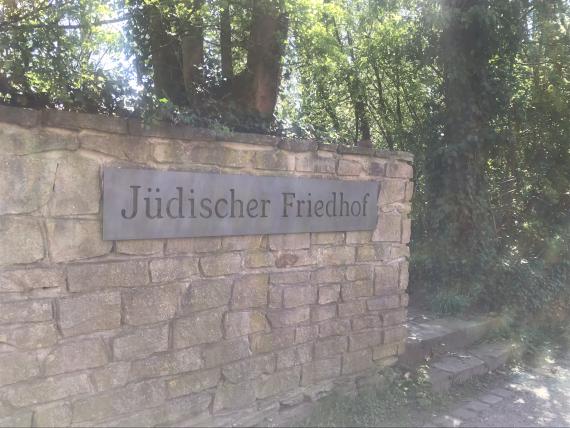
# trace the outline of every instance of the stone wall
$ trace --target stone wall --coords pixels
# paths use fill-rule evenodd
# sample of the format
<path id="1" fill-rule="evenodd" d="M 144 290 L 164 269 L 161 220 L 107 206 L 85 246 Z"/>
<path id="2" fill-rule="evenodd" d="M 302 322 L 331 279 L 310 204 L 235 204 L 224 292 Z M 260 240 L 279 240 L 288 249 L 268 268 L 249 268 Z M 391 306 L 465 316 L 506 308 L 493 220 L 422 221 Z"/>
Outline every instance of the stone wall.
<path id="1" fill-rule="evenodd" d="M 410 227 L 411 155 L 249 134 L 228 134 L 165 124 L 147 125 L 131 120 L 53 111 L 40 112 L 0 106 L 0 425 L 47 426 L 197 424 L 250 424 L 283 415 L 336 387 L 351 391 L 359 380 L 394 362 L 405 335 Z M 381 184 L 378 225 L 374 231 L 108 242 L 101 239 L 101 169 L 103 165 L 147 167 L 165 170 L 208 171 L 249 174 L 340 178 L 344 180 L 378 180 Z"/>

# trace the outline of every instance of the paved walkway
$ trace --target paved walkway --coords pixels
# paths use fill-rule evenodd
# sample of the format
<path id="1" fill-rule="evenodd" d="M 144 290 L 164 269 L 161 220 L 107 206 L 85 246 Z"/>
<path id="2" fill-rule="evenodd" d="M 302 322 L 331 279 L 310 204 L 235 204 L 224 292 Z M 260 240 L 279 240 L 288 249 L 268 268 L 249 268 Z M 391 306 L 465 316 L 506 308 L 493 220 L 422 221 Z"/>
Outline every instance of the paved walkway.
<path id="1" fill-rule="evenodd" d="M 570 355 L 566 355 L 561 359 L 556 360 L 552 357 L 545 357 L 538 368 L 522 370 L 506 378 L 474 398 L 454 408 L 449 413 L 435 417 L 429 426 L 510 427 L 570 427 Z"/>

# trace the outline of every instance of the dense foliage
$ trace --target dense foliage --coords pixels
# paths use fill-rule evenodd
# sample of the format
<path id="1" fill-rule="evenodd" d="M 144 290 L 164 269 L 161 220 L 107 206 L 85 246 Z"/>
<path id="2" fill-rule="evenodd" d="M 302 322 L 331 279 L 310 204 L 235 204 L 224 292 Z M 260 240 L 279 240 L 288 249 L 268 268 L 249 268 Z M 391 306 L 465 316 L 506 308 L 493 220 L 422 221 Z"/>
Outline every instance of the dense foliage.
<path id="1" fill-rule="evenodd" d="M 412 293 L 430 291 L 434 305 L 442 311 L 458 311 L 470 307 L 497 308 L 508 304 L 524 314 L 546 313 L 562 316 L 569 310 L 570 200 L 570 2 L 566 0 L 254 0 L 87 0 L 3 0 L 0 4 L 0 96 L 3 103 L 41 108 L 59 108 L 167 119 L 200 125 L 302 136 L 413 152 L 416 156 L 412 246 Z"/>

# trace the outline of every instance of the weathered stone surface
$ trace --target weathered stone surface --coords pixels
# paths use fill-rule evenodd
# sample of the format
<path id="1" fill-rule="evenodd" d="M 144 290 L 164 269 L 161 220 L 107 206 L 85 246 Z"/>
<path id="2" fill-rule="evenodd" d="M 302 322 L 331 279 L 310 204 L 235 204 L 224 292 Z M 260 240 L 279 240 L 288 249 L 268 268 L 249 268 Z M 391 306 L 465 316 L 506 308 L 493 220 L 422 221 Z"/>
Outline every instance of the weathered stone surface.
<path id="1" fill-rule="evenodd" d="M 56 268 L 54 269 L 27 269 L 13 270 L 0 272 L 0 292 L 23 292 L 36 289 L 61 288 L 65 288 L 65 275 L 62 269 Z"/>
<path id="2" fill-rule="evenodd" d="M 203 351 L 203 356 L 205 364 L 207 368 L 220 366 L 224 364 L 250 357 L 251 353 L 248 339 L 244 337 L 231 340 L 218 342 L 207 347 Z"/>
<path id="3" fill-rule="evenodd" d="M 273 309 L 277 309 L 282 308 L 283 304 L 283 288 L 280 286 L 271 286 L 269 290 L 269 308 Z"/>
<path id="4" fill-rule="evenodd" d="M 200 280 L 192 281 L 182 300 L 182 312 L 186 314 L 199 311 L 226 306 L 229 304 L 232 291 L 232 281 L 229 279 L 212 279 L 208 280 Z"/>
<path id="5" fill-rule="evenodd" d="M 164 383 L 155 381 L 148 381 L 134 384 L 104 393 L 77 400 L 73 404 L 73 423 L 94 422 L 112 418 L 122 414 L 128 413 L 137 410 L 155 406 L 164 402 L 166 395 Z"/>
<path id="6" fill-rule="evenodd" d="M 404 201 L 405 197 L 406 189 L 406 180 L 382 180 L 380 187 L 380 193 L 378 201 L 379 205 L 387 205 L 396 202 L 400 202 Z"/>
<path id="7" fill-rule="evenodd" d="M 277 354 L 277 370 L 290 367 L 297 366 L 307 363 L 313 360 L 313 343 L 305 343 L 304 344 L 296 346 L 293 348 L 284 349 Z"/>
<path id="8" fill-rule="evenodd" d="M 351 264 L 355 262 L 355 247 L 342 247 L 329 247 L 321 248 L 317 256 L 318 263 L 321 265 L 346 265 Z"/>
<path id="9" fill-rule="evenodd" d="M 114 362 L 108 364 L 101 368 L 92 370 L 90 375 L 95 391 L 100 392 L 105 391 L 126 385 L 129 379 L 130 362 Z"/>
<path id="10" fill-rule="evenodd" d="M 36 404 L 54 401 L 83 394 L 90 392 L 91 388 L 88 375 L 84 373 L 79 374 L 51 377 L 32 382 L 15 385 L 6 391 L 6 400 L 15 407 L 24 407 Z"/>
<path id="11" fill-rule="evenodd" d="M 227 382 L 218 385 L 215 396 L 213 408 L 215 413 L 223 409 L 243 409 L 256 400 L 254 385 L 252 381 L 248 381 L 239 384 L 235 384 Z"/>
<path id="12" fill-rule="evenodd" d="M 400 265 L 400 272 L 399 283 L 398 285 L 401 290 L 405 290 L 408 288 L 409 276 L 409 263 L 407 262 L 401 262 Z"/>
<path id="13" fill-rule="evenodd" d="M 385 173 L 386 165 L 386 161 L 383 161 L 375 160 L 370 162 L 368 170 L 368 174 L 372 176 L 383 176 Z"/>
<path id="14" fill-rule="evenodd" d="M 203 273 L 207 276 L 222 276 L 241 272 L 241 258 L 240 254 L 228 253 L 219 255 L 202 257 L 199 262 Z"/>
<path id="15" fill-rule="evenodd" d="M 382 344 L 382 331 L 376 330 L 371 330 L 354 333 L 349 336 L 349 350 L 350 352 L 375 346 Z"/>
<path id="16" fill-rule="evenodd" d="M 3 196 L 0 208 L 0 215 L 30 213 L 35 211 L 46 205 L 53 192 L 53 186 L 58 163 L 57 158 L 44 155 L 31 155 L 27 156 L 0 156 L 0 192 Z"/>
<path id="17" fill-rule="evenodd" d="M 92 340 L 85 340 L 73 342 L 68 342 L 55 348 L 46 358 L 44 362 L 45 373 L 48 375 L 53 375 L 96 367 L 104 365 L 108 361 L 104 345 L 101 339 L 94 339 Z"/>
<path id="18" fill-rule="evenodd" d="M 224 367 L 222 371 L 225 380 L 232 383 L 240 383 L 257 378 L 263 374 L 274 373 L 276 364 L 275 355 L 270 354 L 252 358 L 232 363 Z"/>
<path id="19" fill-rule="evenodd" d="M 252 150 L 238 150 L 216 144 L 194 146 L 191 150 L 191 157 L 193 162 L 204 164 L 211 164 L 220 166 L 235 167 L 241 168 L 254 166 L 253 165 L 256 152 Z"/>
<path id="20" fill-rule="evenodd" d="M 214 252 L 221 248 L 221 238 L 217 237 L 193 237 L 195 238 L 172 239 L 167 240 L 166 247 L 166 254 L 186 254 Z"/>
<path id="21" fill-rule="evenodd" d="M 318 336 L 318 325 L 307 325 L 305 326 L 300 326 L 295 329 L 295 343 L 297 344 L 315 340 Z"/>
<path id="22" fill-rule="evenodd" d="M 264 333 L 253 335 L 251 338 L 251 350 L 255 353 L 263 353 L 270 352 L 291 346 L 295 343 L 295 331 L 292 329 L 281 329 L 268 333 Z"/>
<path id="23" fill-rule="evenodd" d="M 308 271 L 296 271 L 294 272 L 284 272 L 282 273 L 278 272 L 270 274 L 270 283 L 278 285 L 300 285 L 304 283 L 309 283 L 309 278 L 311 273 Z"/>
<path id="24" fill-rule="evenodd" d="M 365 231 L 358 231 L 346 232 L 346 243 L 349 244 L 363 244 L 367 243 L 371 241 L 372 233 L 372 231 L 367 230 Z"/>
<path id="25" fill-rule="evenodd" d="M 184 286 L 180 284 L 170 284 L 165 286 L 155 287 L 146 287 L 135 290 L 128 290 L 123 294 L 124 308 L 124 320 L 127 324 L 134 325 L 148 324 L 163 321 L 172 318 L 176 311 L 182 290 Z"/>
<path id="26" fill-rule="evenodd" d="M 365 297 L 373 295 L 373 284 L 371 280 L 361 280 L 358 281 L 343 283 L 341 289 L 341 294 L 343 301 L 347 301 L 361 297 Z"/>
<path id="27" fill-rule="evenodd" d="M 383 326 L 391 326 L 404 324 L 406 321 L 406 310 L 397 310 L 393 311 L 382 313 L 381 317 L 382 317 Z"/>
<path id="28" fill-rule="evenodd" d="M 19 217 L 0 217 L 0 232 L 2 237 L 0 240 L 0 265 L 16 264 L 23 263 L 32 263 L 41 260 L 44 256 L 44 247 L 42 233 L 39 224 L 36 219 Z"/>
<path id="29" fill-rule="evenodd" d="M 42 124 L 46 126 L 71 129 L 96 129 L 102 132 L 125 134 L 127 131 L 127 120 L 124 118 L 68 111 L 58 110 L 42 110 Z"/>
<path id="30" fill-rule="evenodd" d="M 302 366 L 301 386 L 306 386 L 311 385 L 323 380 L 335 378 L 340 375 L 341 369 L 341 357 L 340 355 L 334 358 L 323 360 L 317 360 Z"/>
<path id="31" fill-rule="evenodd" d="M 412 178 L 413 174 L 413 169 L 411 165 L 405 162 L 397 161 L 392 161 L 387 164 L 386 171 L 386 177 L 405 178 Z"/>
<path id="32" fill-rule="evenodd" d="M 58 162 L 53 189 L 53 196 L 49 203 L 49 213 L 56 216 L 64 215 L 95 214 L 99 212 L 100 190 L 99 164 L 97 161 L 87 158 L 75 153 L 66 156 Z"/>
<path id="33" fill-rule="evenodd" d="M 401 227 L 402 219 L 401 215 L 397 214 L 385 213 L 380 213 L 378 219 L 378 225 L 373 235 L 372 239 L 373 241 L 392 242 L 401 242 Z"/>
<path id="34" fill-rule="evenodd" d="M 103 292 L 95 294 L 85 294 L 80 296 L 63 298 L 59 302 L 59 326 L 64 336 L 69 336 L 87 333 L 97 331 L 114 329 L 119 327 L 121 322 L 121 300 L 119 292 Z"/>
<path id="35" fill-rule="evenodd" d="M 353 318 L 351 322 L 352 322 L 352 331 L 358 331 L 368 329 L 377 329 L 382 327 L 382 320 L 379 315 L 375 314 L 369 314 L 371 315 L 366 315 L 358 317 Z"/>
<path id="36" fill-rule="evenodd" d="M 344 281 L 345 277 L 345 267 L 339 266 L 332 267 L 328 267 L 316 270 L 311 273 L 311 283 L 315 284 L 334 283 L 338 283 Z"/>
<path id="37" fill-rule="evenodd" d="M 273 266 L 275 262 L 275 258 L 273 253 L 262 250 L 257 251 L 252 251 L 245 254 L 244 261 L 245 267 L 254 269 L 255 268 L 260 268 Z"/>
<path id="38" fill-rule="evenodd" d="M 202 365 L 199 349 L 195 348 L 192 348 L 159 354 L 140 360 L 132 361 L 131 368 L 129 375 L 129 379 L 133 380 L 137 380 L 176 374 L 200 369 Z"/>
<path id="39" fill-rule="evenodd" d="M 297 308 L 280 310 L 276 311 L 271 311 L 267 315 L 272 326 L 277 327 L 289 326 L 309 321 L 310 317 L 310 311 L 309 307 L 299 307 Z"/>
<path id="40" fill-rule="evenodd" d="M 364 371 L 368 369 L 373 366 L 372 355 L 372 349 L 364 349 L 359 351 L 347 353 L 342 356 L 342 374 L 345 375 L 352 374 Z"/>
<path id="41" fill-rule="evenodd" d="M 162 253 L 164 244 L 162 240 L 129 240 L 127 241 L 117 241 L 116 249 L 118 254 L 133 255 L 158 255 Z"/>
<path id="42" fill-rule="evenodd" d="M 93 151 L 112 156 L 118 159 L 137 162 L 144 162 L 150 160 L 151 146 L 146 139 L 133 137 L 122 135 L 105 134 L 101 133 L 95 133 L 88 131 L 82 131 L 79 135 L 80 144 L 82 149 Z"/>
<path id="43" fill-rule="evenodd" d="M 150 266 L 151 278 L 153 282 L 170 282 L 176 280 L 188 278 L 198 273 L 198 259 L 186 257 L 155 259 L 150 262 Z"/>
<path id="44" fill-rule="evenodd" d="M 337 313 L 337 304 L 335 303 L 324 305 L 317 305 L 311 307 L 311 322 L 318 322 L 330 319 L 336 317 Z"/>
<path id="45" fill-rule="evenodd" d="M 343 176 L 357 176 L 361 174 L 362 170 L 362 165 L 359 163 L 354 161 L 344 160 L 340 159 L 338 166 L 338 175 Z"/>
<path id="46" fill-rule="evenodd" d="M 112 247 L 112 241 L 102 241 L 101 224 L 99 221 L 68 219 L 54 219 L 46 221 L 50 255 L 54 262 L 64 262 L 100 256 L 109 253 Z"/>
<path id="47" fill-rule="evenodd" d="M 236 279 L 233 289 L 232 296 L 232 308 L 237 309 L 242 309 L 260 307 L 265 307 L 267 304 L 268 294 L 269 278 L 269 274 L 255 274 L 251 275 L 243 275 Z"/>
<path id="48" fill-rule="evenodd" d="M 254 388 L 256 397 L 262 399 L 275 395 L 282 394 L 293 389 L 299 385 L 301 371 L 300 367 L 295 367 L 288 369 L 267 375 L 263 375 L 255 381 Z"/>
<path id="49" fill-rule="evenodd" d="M 385 295 L 387 296 L 382 296 L 371 298 L 367 300 L 367 306 L 369 310 L 375 311 L 396 308 L 400 306 L 400 300 L 398 295 Z"/>
<path id="50" fill-rule="evenodd" d="M 395 327 L 389 328 L 383 330 L 383 343 L 385 344 L 403 341 L 407 335 L 407 330 L 404 326 L 400 325 Z"/>
<path id="51" fill-rule="evenodd" d="M 332 158 L 327 158 L 322 156 L 318 156 L 316 165 L 315 166 L 315 172 L 319 173 L 330 174 L 334 174 L 336 171 L 336 167 L 337 163 L 336 159 Z"/>
<path id="52" fill-rule="evenodd" d="M 168 397 L 170 398 L 193 394 L 216 386 L 220 380 L 220 368 L 216 368 L 192 373 L 179 376 L 171 380 L 167 381 L 166 385 Z"/>
<path id="53" fill-rule="evenodd" d="M 311 251 L 309 250 L 285 250 L 277 253 L 275 260 L 275 267 L 280 268 L 307 266 L 316 264 L 316 261 Z"/>
<path id="54" fill-rule="evenodd" d="M 330 358 L 335 355 L 340 354 L 346 351 L 348 345 L 348 341 L 346 336 L 334 336 L 322 339 L 319 339 L 315 344 L 315 360 Z"/>
<path id="55" fill-rule="evenodd" d="M 254 164 L 254 168 L 259 169 L 287 171 L 293 171 L 295 168 L 295 155 L 290 155 L 282 151 L 275 151 L 269 150 L 267 151 L 260 151 L 255 154 Z"/>
<path id="56" fill-rule="evenodd" d="M 322 305 L 338 301 L 340 294 L 340 284 L 331 284 L 327 285 L 323 285 L 318 288 L 318 304 Z"/>
<path id="57" fill-rule="evenodd" d="M 20 301 L 0 303 L 0 324 L 5 323 L 20 323 L 31 322 L 50 321 L 53 316 L 51 301 L 47 300 L 26 300 L 24 301 Z"/>
<path id="58" fill-rule="evenodd" d="M 310 248 L 310 233 L 299 233 L 295 234 L 287 234 L 269 235 L 269 246 L 271 250 L 286 250 L 305 249 Z"/>
<path id="59" fill-rule="evenodd" d="M 397 356 L 399 352 L 397 343 L 393 343 L 391 344 L 387 344 L 379 346 L 375 346 L 373 349 L 373 360 L 381 360 L 392 357 Z"/>
<path id="60" fill-rule="evenodd" d="M 225 338 L 231 338 L 248 335 L 249 334 L 264 331 L 269 328 L 265 315 L 263 313 L 256 311 L 242 311 L 236 312 L 225 313 L 224 322 Z"/>
<path id="61" fill-rule="evenodd" d="M 9 416 L 0 418 L 0 427 L 8 427 L 12 428 L 17 427 L 30 427 L 32 424 L 32 419 L 33 413 L 28 410 L 24 410 L 15 412 Z"/>
<path id="62" fill-rule="evenodd" d="M 372 267 L 368 264 L 364 265 L 356 265 L 347 267 L 346 276 L 349 281 L 361 280 L 372 279 Z"/>
<path id="63" fill-rule="evenodd" d="M 326 321 L 325 321 L 318 324 L 319 337 L 340 336 L 346 335 L 350 332 L 351 328 L 351 324 L 350 320 L 346 319 L 331 319 Z"/>
<path id="64" fill-rule="evenodd" d="M 69 290 L 73 292 L 90 291 L 103 288 L 126 287 L 136 287 L 144 285 L 148 283 L 148 271 L 146 261 L 127 261 L 125 262 L 118 262 L 95 264 L 96 263 L 69 265 L 68 270 L 68 284 Z"/>
<path id="65" fill-rule="evenodd" d="M 345 237 L 345 232 L 321 232 L 319 233 L 311 233 L 311 245 L 340 245 L 344 243 Z"/>
<path id="66" fill-rule="evenodd" d="M 263 235 L 254 235 L 252 236 L 226 236 L 222 237 L 222 248 L 227 251 L 245 250 L 249 250 L 258 249 L 262 247 L 263 239 Z"/>
<path id="67" fill-rule="evenodd" d="M 348 317 L 362 314 L 366 312 L 366 305 L 365 301 L 361 300 L 357 300 L 338 304 L 338 309 L 339 317 Z"/>
<path id="68" fill-rule="evenodd" d="M 30 350 L 48 347 L 56 343 L 58 339 L 58 334 L 54 324 L 50 323 L 31 323 L 23 325 L 10 325 L 0 326 L 0 343 L 22 350 Z"/>
<path id="69" fill-rule="evenodd" d="M 176 319 L 173 326 L 173 343 L 175 348 L 185 348 L 199 344 L 216 342 L 222 338 L 222 321 L 223 311 L 218 310 L 196 313 L 184 318 Z"/>
<path id="70" fill-rule="evenodd" d="M 306 286 L 294 287 L 288 287 L 283 290 L 283 306 L 286 308 L 292 308 L 305 305 L 316 303 L 317 299 L 317 288 L 311 284 Z"/>
<path id="71" fill-rule="evenodd" d="M 115 338 L 112 343 L 113 355 L 115 360 L 132 360 L 145 357 L 157 352 L 166 351 L 168 347 L 168 336 L 169 332 L 167 323 L 161 325 L 144 328 L 137 328 L 131 332 Z"/>
<path id="72" fill-rule="evenodd" d="M 295 170 L 301 172 L 313 172 L 315 168 L 315 164 L 316 160 L 314 153 L 303 153 L 297 155 L 295 159 L 296 159 L 295 164 Z"/>
<path id="73" fill-rule="evenodd" d="M 39 375 L 40 371 L 39 363 L 35 354 L 26 352 L 12 352 L 10 353 L 4 353 L 0 354 L 0 386 L 11 384 L 29 379 Z"/>
<path id="74" fill-rule="evenodd" d="M 0 117 L 2 122 L 20 125 L 23 128 L 18 128 L 14 127 L 16 130 L 35 127 L 38 123 L 40 119 L 41 111 L 32 109 L 24 108 L 17 108 L 9 106 L 2 105 L 0 108 Z"/>
<path id="75" fill-rule="evenodd" d="M 34 409 L 34 426 L 41 427 L 56 427 L 69 426 L 71 423 L 72 415 L 71 406 L 65 402 L 57 402 L 39 406 Z"/>

